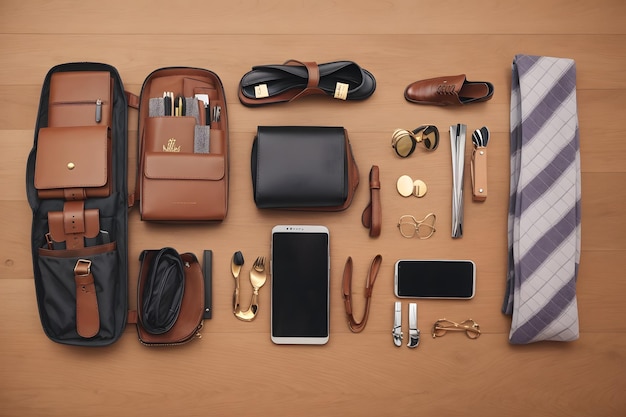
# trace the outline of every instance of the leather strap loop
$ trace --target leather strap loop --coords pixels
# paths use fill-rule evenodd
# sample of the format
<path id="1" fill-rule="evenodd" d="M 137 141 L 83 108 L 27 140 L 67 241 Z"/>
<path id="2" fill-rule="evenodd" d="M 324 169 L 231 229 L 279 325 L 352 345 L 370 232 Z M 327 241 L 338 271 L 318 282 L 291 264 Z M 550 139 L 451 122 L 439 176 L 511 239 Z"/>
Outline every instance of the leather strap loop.
<path id="1" fill-rule="evenodd" d="M 95 336 L 99 333 L 100 324 L 98 304 L 94 279 L 91 270 L 91 261 L 83 259 L 79 259 L 74 268 L 74 277 L 76 289 L 76 329 L 78 334 L 84 338 L 90 338 Z"/>
<path id="2" fill-rule="evenodd" d="M 366 279 L 364 296 L 366 299 L 366 303 L 363 315 L 359 322 L 354 318 L 352 306 L 352 294 L 351 290 L 353 266 L 352 258 L 348 257 L 345 265 L 342 284 L 342 290 L 346 314 L 348 321 L 348 326 L 352 332 L 356 333 L 360 332 L 365 328 L 369 315 L 371 300 L 373 289 L 382 261 L 382 257 L 379 253 L 373 259 Z"/>
<path id="3" fill-rule="evenodd" d="M 307 85 L 302 91 L 290 99 L 289 101 L 292 101 L 304 96 L 315 94 L 325 94 L 325 92 L 319 88 L 320 76 L 319 67 L 316 62 L 304 62 L 292 59 L 285 62 L 286 65 L 297 65 L 304 66 L 306 69 L 308 74 Z"/>
<path id="4" fill-rule="evenodd" d="M 379 166 L 373 165 L 370 171 L 370 177 L 369 181 L 370 187 L 370 202 L 364 210 L 361 218 L 363 226 L 370 229 L 369 233 L 370 237 L 377 237 L 381 234 L 382 214 L 382 209 L 380 195 Z"/>
<path id="5" fill-rule="evenodd" d="M 128 106 L 131 108 L 135 109 L 139 109 L 139 96 L 130 92 L 126 90 L 125 89 L 124 93 L 126 97 Z"/>
<path id="6" fill-rule="evenodd" d="M 52 211 L 48 212 L 49 235 L 53 242 L 65 242 L 67 249 L 81 249 L 85 247 L 84 239 L 97 237 L 100 229 L 99 214 L 99 209 L 84 209 L 84 200 L 68 201 L 64 202 L 63 211 Z"/>

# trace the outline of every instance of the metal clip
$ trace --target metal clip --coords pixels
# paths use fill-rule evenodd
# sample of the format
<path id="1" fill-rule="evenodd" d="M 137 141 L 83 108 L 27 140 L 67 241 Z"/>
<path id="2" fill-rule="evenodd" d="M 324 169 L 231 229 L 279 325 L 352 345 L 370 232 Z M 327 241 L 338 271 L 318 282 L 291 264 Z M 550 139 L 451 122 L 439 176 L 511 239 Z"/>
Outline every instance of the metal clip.
<path id="1" fill-rule="evenodd" d="M 102 120 L 102 105 L 103 103 L 101 99 L 97 99 L 96 102 L 95 122 L 99 124 Z"/>
<path id="2" fill-rule="evenodd" d="M 401 309 L 401 302 L 395 302 L 395 307 L 394 324 L 392 332 L 393 336 L 394 345 L 400 347 L 402 342 L 403 336 L 401 325 L 402 320 Z"/>
<path id="3" fill-rule="evenodd" d="M 419 340 L 420 332 L 417 326 L 417 303 L 409 303 L 409 340 L 407 344 L 408 348 L 416 348 L 419 344 Z"/>

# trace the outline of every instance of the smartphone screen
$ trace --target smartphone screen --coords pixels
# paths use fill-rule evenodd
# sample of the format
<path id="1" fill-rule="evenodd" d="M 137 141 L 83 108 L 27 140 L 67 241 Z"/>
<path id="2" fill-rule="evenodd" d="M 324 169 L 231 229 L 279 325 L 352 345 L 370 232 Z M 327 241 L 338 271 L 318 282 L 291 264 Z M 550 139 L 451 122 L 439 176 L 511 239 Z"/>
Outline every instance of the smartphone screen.
<path id="1" fill-rule="evenodd" d="M 395 266 L 395 293 L 397 297 L 404 298 L 448 298 L 469 299 L 474 296 L 475 286 L 475 264 L 468 260 L 398 260 Z"/>
<path id="2" fill-rule="evenodd" d="M 275 226 L 272 231 L 271 260 L 272 275 L 271 280 L 271 337 L 273 342 L 279 344 L 325 344 L 329 337 L 329 230 L 323 226 Z"/>

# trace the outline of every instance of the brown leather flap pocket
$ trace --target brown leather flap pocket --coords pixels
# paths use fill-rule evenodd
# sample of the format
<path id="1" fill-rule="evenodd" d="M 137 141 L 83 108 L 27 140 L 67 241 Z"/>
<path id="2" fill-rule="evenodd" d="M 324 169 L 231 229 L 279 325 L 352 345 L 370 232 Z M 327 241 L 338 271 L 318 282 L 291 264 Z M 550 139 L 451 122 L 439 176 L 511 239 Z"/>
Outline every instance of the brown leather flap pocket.
<path id="1" fill-rule="evenodd" d="M 39 190 L 45 190 L 79 188 L 93 188 L 106 186 L 110 175 L 109 163 L 111 154 L 111 144 L 109 130 L 106 126 L 83 126 L 81 127 L 53 127 L 43 128 L 39 130 L 35 169 L 34 185 Z"/>
<path id="2" fill-rule="evenodd" d="M 225 174 L 225 164 L 224 155 L 174 153 L 160 152 L 153 153 L 148 151 L 145 156 L 144 174 L 146 178 L 153 179 L 186 180 L 201 180 L 218 181 L 223 179 Z"/>
<path id="3" fill-rule="evenodd" d="M 51 78 L 50 85 L 48 126 L 52 127 L 93 125 L 104 126 L 110 126 L 112 109 L 112 81 L 109 71 L 70 71 L 54 73 Z"/>

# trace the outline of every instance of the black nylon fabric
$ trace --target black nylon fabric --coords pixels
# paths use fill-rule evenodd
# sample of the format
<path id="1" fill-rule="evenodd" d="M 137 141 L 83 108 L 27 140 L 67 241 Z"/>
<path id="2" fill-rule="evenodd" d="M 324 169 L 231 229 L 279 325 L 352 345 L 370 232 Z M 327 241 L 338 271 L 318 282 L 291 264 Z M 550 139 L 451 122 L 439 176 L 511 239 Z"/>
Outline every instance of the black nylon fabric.
<path id="1" fill-rule="evenodd" d="M 141 323 L 145 330 L 153 334 L 162 334 L 170 330 L 177 320 L 180 311 L 184 290 L 184 264 L 178 252 L 172 248 L 163 248 L 154 256 L 144 285 L 141 312 Z"/>

